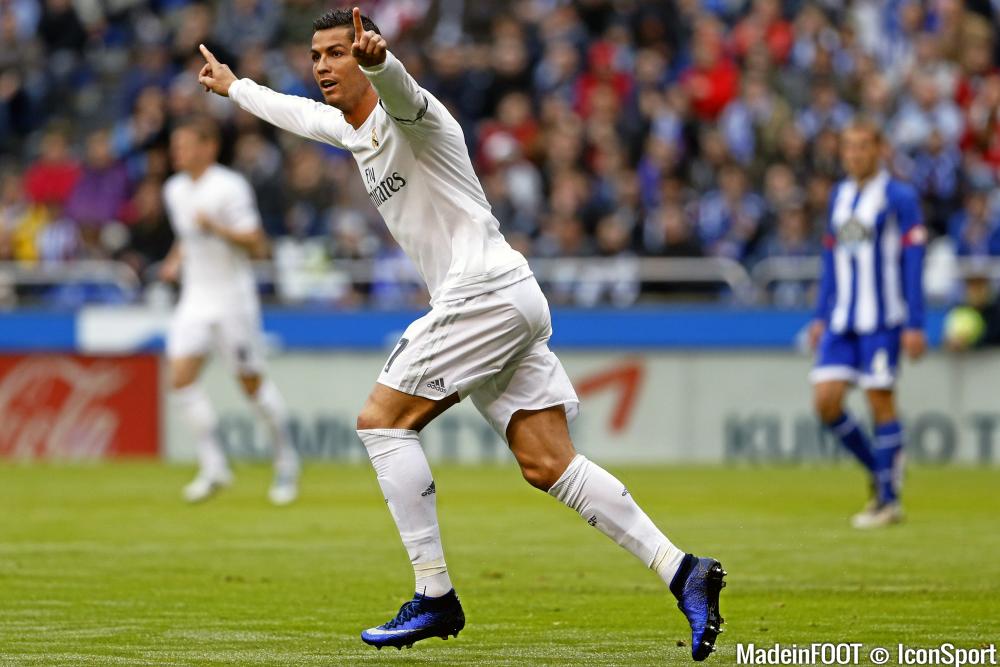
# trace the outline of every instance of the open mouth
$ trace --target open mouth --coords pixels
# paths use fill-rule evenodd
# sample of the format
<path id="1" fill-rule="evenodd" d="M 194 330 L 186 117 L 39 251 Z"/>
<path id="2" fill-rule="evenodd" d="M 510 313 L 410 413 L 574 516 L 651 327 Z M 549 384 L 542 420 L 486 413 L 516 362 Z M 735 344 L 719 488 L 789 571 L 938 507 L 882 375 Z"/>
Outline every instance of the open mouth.
<path id="1" fill-rule="evenodd" d="M 328 79 L 324 79 L 319 82 L 321 89 L 325 91 L 329 91 L 333 89 L 337 84 L 335 81 Z"/>

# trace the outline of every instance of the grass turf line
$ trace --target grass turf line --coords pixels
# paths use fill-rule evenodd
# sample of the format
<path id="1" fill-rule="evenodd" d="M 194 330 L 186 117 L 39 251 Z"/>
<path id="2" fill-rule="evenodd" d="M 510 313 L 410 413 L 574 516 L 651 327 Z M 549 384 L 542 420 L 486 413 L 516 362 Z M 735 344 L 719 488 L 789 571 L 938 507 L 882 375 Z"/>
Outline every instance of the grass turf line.
<path id="1" fill-rule="evenodd" d="M 178 496 L 192 469 L 156 464 L 115 464 L 95 466 L 1 466 L 0 475 L 0 665 L 352 665 L 356 664 L 599 665 L 690 664 L 686 623 L 657 577 L 559 503 L 525 485 L 514 468 L 436 468 L 438 503 L 449 568 L 470 622 L 457 640 L 429 640 L 408 651 L 376 651 L 360 643 L 359 630 L 389 619 L 412 590 L 412 573 L 370 469 L 361 466 L 307 466 L 300 502 L 288 508 L 272 508 L 265 500 L 270 471 L 262 467 L 238 467 L 236 486 L 202 506 L 184 506 Z M 863 483 L 857 470 L 842 468 L 612 468 L 659 525 L 682 548 L 718 557 L 730 572 L 721 604 L 727 630 L 709 664 L 734 664 L 736 642 L 803 644 L 815 641 L 860 641 L 870 645 L 979 645 L 1000 638 L 1000 577 L 997 486 L 1000 470 L 918 468 L 911 471 L 906 485 L 908 523 L 880 533 L 859 533 L 848 528 L 847 517 L 863 503 Z"/>

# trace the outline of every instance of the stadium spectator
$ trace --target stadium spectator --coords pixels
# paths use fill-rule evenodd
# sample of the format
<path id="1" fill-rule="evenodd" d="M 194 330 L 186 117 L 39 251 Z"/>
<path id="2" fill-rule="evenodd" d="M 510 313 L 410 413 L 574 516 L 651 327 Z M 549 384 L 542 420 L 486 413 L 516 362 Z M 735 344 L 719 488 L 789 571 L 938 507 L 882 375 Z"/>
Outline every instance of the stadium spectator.
<path id="1" fill-rule="evenodd" d="M 125 208 L 123 218 L 127 224 L 128 238 L 127 244 L 118 255 L 119 259 L 126 261 L 139 276 L 143 276 L 149 267 L 166 257 L 174 241 L 174 237 L 165 213 L 161 189 L 163 185 L 158 179 L 150 178 L 138 184 L 133 195 Z"/>
<path id="2" fill-rule="evenodd" d="M 781 4 L 779 0 L 754 0 L 749 14 L 737 23 L 731 34 L 730 42 L 732 51 L 738 58 L 744 57 L 749 50 L 759 44 L 764 44 L 768 50 L 772 60 L 777 63 L 785 63 L 792 48 L 794 38 L 792 27 L 781 14 Z"/>
<path id="3" fill-rule="evenodd" d="M 281 27 L 281 3 L 275 0 L 222 0 L 216 15 L 213 33 L 218 42 L 224 44 L 233 52 L 240 53 L 251 47 L 270 43 Z"/>
<path id="4" fill-rule="evenodd" d="M 166 144 L 168 119 L 166 109 L 166 98 L 162 89 L 155 85 L 149 85 L 139 91 L 136 95 L 131 113 L 111 128 L 109 138 L 113 154 L 125 158 L 127 167 L 132 178 L 137 179 L 143 175 L 148 167 L 146 151 Z"/>
<path id="5" fill-rule="evenodd" d="M 914 184 L 924 199 L 926 223 L 933 231 L 939 234 L 944 233 L 948 218 L 958 202 L 962 154 L 956 145 L 945 142 L 941 134 L 935 129 L 931 133 L 924 144 L 915 150 L 912 155 L 900 154 L 900 159 L 896 165 L 896 170 Z"/>
<path id="6" fill-rule="evenodd" d="M 39 158 L 29 166 L 25 174 L 24 185 L 27 194 L 34 203 L 46 205 L 63 206 L 72 193 L 81 174 L 81 167 L 70 154 L 67 136 L 62 128 L 52 127 L 43 137 L 41 143 L 41 152 Z"/>
<path id="7" fill-rule="evenodd" d="M 810 90 L 811 103 L 800 112 L 796 121 L 798 129 L 807 140 L 816 139 L 823 131 L 832 130 L 837 133 L 848 123 L 853 115 L 852 107 L 841 99 L 835 82 L 824 79 L 813 81 Z"/>
<path id="8" fill-rule="evenodd" d="M 956 252 L 959 256 L 984 256 L 989 255 L 1000 256 L 1000 216 L 990 209 L 987 192 L 980 190 L 973 190 L 966 194 L 962 207 L 955 212 L 948 223 L 948 234 L 954 244 Z"/>
<path id="9" fill-rule="evenodd" d="M 48 207 L 30 200 L 25 194 L 20 174 L 11 170 L 0 175 L 0 260 L 12 260 L 24 262 L 33 262 L 40 258 L 37 242 L 40 231 L 51 221 Z"/>
<path id="10" fill-rule="evenodd" d="M 927 145 L 932 135 L 937 134 L 940 142 L 948 146 L 957 144 L 964 130 L 964 121 L 957 105 L 953 100 L 942 98 L 938 85 L 928 73 L 918 72 L 912 78 L 908 93 L 890 124 L 893 145 L 904 151 L 912 151 Z"/>
<path id="11" fill-rule="evenodd" d="M 643 224 L 642 246 L 645 253 L 651 256 L 683 258 L 703 257 L 704 253 L 700 244 L 695 237 L 690 223 L 686 217 L 683 208 L 676 204 L 666 204 L 652 211 Z"/>
<path id="12" fill-rule="evenodd" d="M 88 34 L 71 0 L 45 0 L 38 28 L 38 34 L 50 56 L 65 58 L 71 58 L 76 54 L 81 54 L 88 40 Z"/>
<path id="13" fill-rule="evenodd" d="M 771 90 L 765 77 L 757 73 L 744 77 L 742 94 L 727 106 L 719 122 L 726 140 L 727 147 L 733 158 L 746 165 L 755 162 L 768 162 L 776 155 L 781 129 L 790 123 L 792 113 L 786 102 Z"/>
<path id="14" fill-rule="evenodd" d="M 698 202 L 697 228 L 701 241 L 709 254 L 740 260 L 745 259 L 753 249 L 752 245 L 756 239 L 765 210 L 762 198 L 749 190 L 745 171 L 738 165 L 732 163 L 723 166 L 719 174 L 719 188 L 706 193 Z"/>
<path id="15" fill-rule="evenodd" d="M 821 247 L 810 225 L 805 208 L 802 203 L 794 201 L 786 202 L 778 213 L 776 228 L 761 243 L 761 248 L 758 255 L 761 260 L 777 258 L 799 262 L 816 257 L 821 251 Z M 810 301 L 811 281 L 794 281 L 782 280 L 772 285 L 772 299 L 775 304 L 787 307 L 806 307 Z"/>
<path id="16" fill-rule="evenodd" d="M 8 261 L 14 259 L 14 247 L 13 239 L 15 231 L 19 228 L 27 210 L 28 204 L 24 200 L 22 187 L 19 175 L 14 172 L 0 174 L 0 261 Z"/>
<path id="17" fill-rule="evenodd" d="M 782 238 L 782 211 L 799 206 L 810 238 L 825 212 L 830 183 L 839 178 L 836 131 L 858 112 L 879 120 L 890 131 L 890 168 L 919 188 L 931 233 L 951 237 L 961 255 L 1000 253 L 995 237 L 1000 166 L 1000 6 L 987 0 L 800 2 L 773 0 L 687 0 L 670 3 L 565 3 L 525 0 L 512 13 L 508 3 L 484 0 L 452 13 L 444 4 L 372 2 L 371 10 L 420 82 L 451 108 L 460 122 L 495 212 L 512 243 L 531 254 L 555 258 L 605 255 L 618 227 L 628 231 L 628 251 L 653 256 L 719 255 L 751 266 Z M 390 268 L 396 251 L 382 232 L 353 169 L 342 154 L 280 137 L 251 117 L 203 94 L 196 83 L 201 41 L 236 71 L 284 92 L 319 99 L 303 43 L 323 5 L 312 0 L 179 0 L 95 2 L 0 0 L 0 144 L 4 172 L 22 173 L 23 197 L 5 202 L 7 254 L 21 258 L 119 257 L 143 266 L 151 247 L 135 223 L 136 208 L 153 215 L 147 199 L 151 184 L 169 177 L 164 135 L 184 115 L 208 112 L 224 124 L 223 158 L 244 172 L 254 187 L 267 231 L 323 254 L 374 257 Z M 411 299 L 359 285 L 341 303 L 378 298 L 383 305 Z M 116 251 L 117 226 L 101 241 L 104 222 L 125 216 L 132 247 Z M 108 128 L 104 167 L 95 167 L 88 138 L 98 128 Z"/>
<path id="18" fill-rule="evenodd" d="M 631 249 L 631 228 L 630 221 L 624 220 L 613 213 L 602 218 L 597 224 L 595 235 L 598 256 L 614 260 L 603 264 L 591 264 L 585 265 L 576 288 L 573 301 L 575 305 L 590 307 L 602 304 L 608 304 L 618 307 L 626 307 L 634 304 L 639 295 L 641 286 L 638 267 L 635 256 Z"/>
<path id="19" fill-rule="evenodd" d="M 703 121 L 714 121 L 738 92 L 740 75 L 738 69 L 725 53 L 723 45 L 722 29 L 718 22 L 708 17 L 703 17 L 695 28 L 692 50 L 692 66 L 682 74 L 681 81 L 692 101 L 692 108 L 696 117 Z"/>
<path id="20" fill-rule="evenodd" d="M 86 160 L 79 178 L 76 182 L 66 202 L 65 211 L 66 216 L 83 228 L 101 227 L 119 218 L 129 193 L 129 187 L 126 170 L 122 164 L 116 160 L 112 151 L 109 131 L 99 130 L 88 136 L 86 144 Z"/>
<path id="21" fill-rule="evenodd" d="M 284 234 L 299 238 L 318 236 L 324 233 L 323 225 L 327 207 L 332 203 L 328 194 L 335 188 L 325 169 L 321 149 L 314 143 L 301 142 L 291 150 L 282 191 L 286 194 L 287 207 L 284 213 Z"/>

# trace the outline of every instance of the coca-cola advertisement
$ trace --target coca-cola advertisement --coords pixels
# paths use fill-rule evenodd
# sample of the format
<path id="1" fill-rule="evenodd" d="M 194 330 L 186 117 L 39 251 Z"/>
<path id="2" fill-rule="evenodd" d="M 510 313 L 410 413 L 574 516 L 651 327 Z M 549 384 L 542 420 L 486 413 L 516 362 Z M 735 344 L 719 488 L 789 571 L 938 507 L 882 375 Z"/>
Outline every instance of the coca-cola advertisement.
<path id="1" fill-rule="evenodd" d="M 158 455 L 160 430 L 158 358 L 152 355 L 139 355 L 124 357 L 93 357 L 74 355 L 37 354 L 33 355 L 0 355 L 0 457 L 24 459 L 88 460 L 112 457 L 150 457 Z"/>

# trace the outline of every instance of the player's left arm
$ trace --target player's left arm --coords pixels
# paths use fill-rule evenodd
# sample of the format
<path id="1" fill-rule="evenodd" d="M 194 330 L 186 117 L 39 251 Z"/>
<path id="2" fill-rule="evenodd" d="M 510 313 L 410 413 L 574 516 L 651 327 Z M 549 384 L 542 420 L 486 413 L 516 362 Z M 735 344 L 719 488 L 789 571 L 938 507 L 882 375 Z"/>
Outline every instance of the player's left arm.
<path id="1" fill-rule="evenodd" d="M 911 359 L 918 359 L 923 355 L 927 346 L 925 331 L 925 301 L 923 283 L 923 269 L 927 236 L 926 228 L 923 223 L 919 200 L 916 190 L 908 184 L 899 184 L 894 191 L 894 208 L 902 240 L 901 275 L 903 292 L 908 312 L 902 340 L 903 349 Z"/>
<path id="2" fill-rule="evenodd" d="M 268 252 L 268 239 L 263 230 L 253 194 L 249 184 L 243 181 L 233 187 L 230 199 L 223 214 L 224 220 L 218 220 L 204 214 L 199 214 L 197 221 L 200 228 L 207 233 L 215 235 L 227 242 L 239 247 L 248 253 L 252 258 L 259 259 L 266 257 Z"/>
<path id="3" fill-rule="evenodd" d="M 353 13 L 355 33 L 355 39 L 352 48 L 352 54 L 376 91 L 387 114 L 399 123 L 405 125 L 414 125 L 423 119 L 427 111 L 429 103 L 428 97 L 398 59 L 388 51 L 386 40 L 380 35 L 372 31 L 363 31 L 360 9 L 354 8 Z"/>

